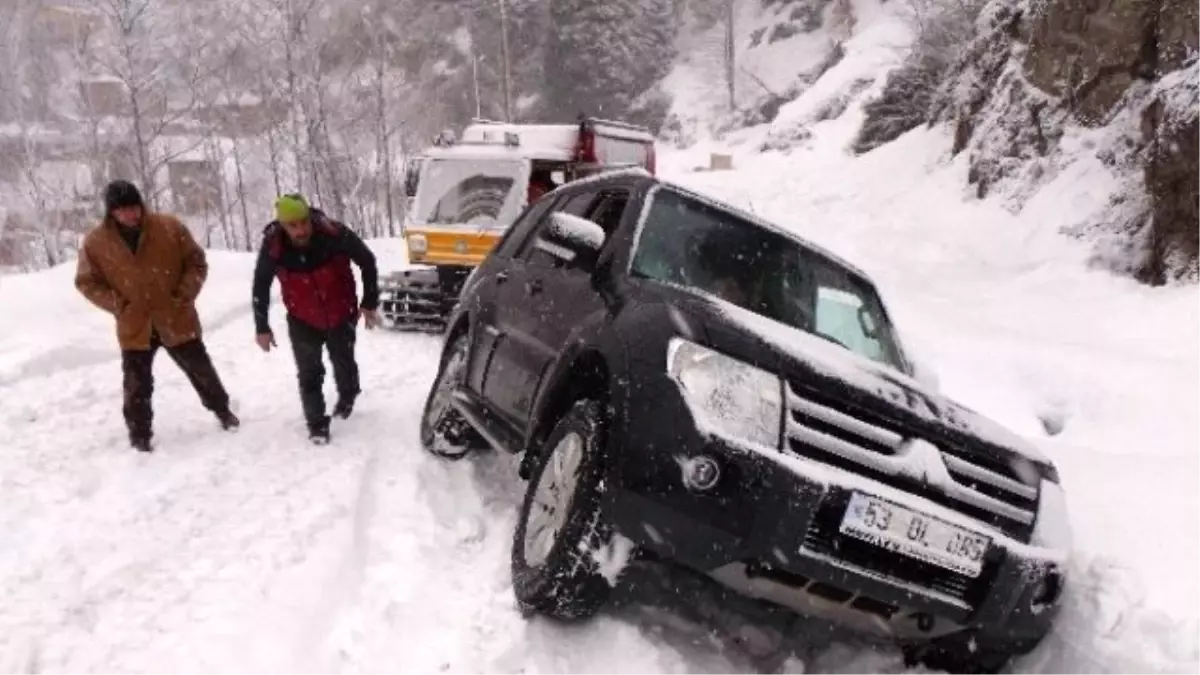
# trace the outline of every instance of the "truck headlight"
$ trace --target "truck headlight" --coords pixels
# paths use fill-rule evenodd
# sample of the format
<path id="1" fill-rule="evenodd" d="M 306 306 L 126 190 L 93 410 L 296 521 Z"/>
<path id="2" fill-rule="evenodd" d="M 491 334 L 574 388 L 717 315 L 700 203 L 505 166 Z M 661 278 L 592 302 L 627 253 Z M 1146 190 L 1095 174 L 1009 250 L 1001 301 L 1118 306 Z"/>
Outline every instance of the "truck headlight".
<path id="1" fill-rule="evenodd" d="M 668 347 L 667 362 L 668 373 L 681 389 L 686 402 L 697 421 L 708 430 L 740 440 L 779 449 L 783 419 L 782 382 L 778 376 L 692 342 L 677 337 L 671 339 Z"/>
<path id="2" fill-rule="evenodd" d="M 1073 545 L 1073 536 L 1068 514 L 1064 490 L 1060 484 L 1043 479 L 1041 483 L 1039 504 L 1033 531 L 1031 537 L 1031 544 L 1040 547 L 1053 549 L 1062 553 L 1064 557 L 1069 556 Z"/>
<path id="3" fill-rule="evenodd" d="M 421 234 L 412 234 L 408 236 L 407 244 L 410 253 L 421 255 L 427 252 L 428 244 L 425 235 Z"/>

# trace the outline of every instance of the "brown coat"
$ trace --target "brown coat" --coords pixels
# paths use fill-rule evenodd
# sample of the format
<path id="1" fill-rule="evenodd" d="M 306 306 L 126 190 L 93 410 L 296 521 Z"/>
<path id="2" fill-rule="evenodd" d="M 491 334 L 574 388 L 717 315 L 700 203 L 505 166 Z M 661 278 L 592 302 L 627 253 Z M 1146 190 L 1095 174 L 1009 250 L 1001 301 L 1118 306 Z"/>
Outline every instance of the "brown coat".
<path id="1" fill-rule="evenodd" d="M 107 218 L 87 234 L 78 257 L 75 286 L 91 303 L 115 316 L 117 338 L 122 350 L 149 350 L 152 330 L 156 329 L 164 346 L 175 346 L 201 337 L 201 326 L 195 306 L 195 301 L 206 278 L 208 269 L 205 253 L 182 223 L 170 215 L 148 212 L 144 217 L 136 254 L 131 251 L 112 220 Z"/>

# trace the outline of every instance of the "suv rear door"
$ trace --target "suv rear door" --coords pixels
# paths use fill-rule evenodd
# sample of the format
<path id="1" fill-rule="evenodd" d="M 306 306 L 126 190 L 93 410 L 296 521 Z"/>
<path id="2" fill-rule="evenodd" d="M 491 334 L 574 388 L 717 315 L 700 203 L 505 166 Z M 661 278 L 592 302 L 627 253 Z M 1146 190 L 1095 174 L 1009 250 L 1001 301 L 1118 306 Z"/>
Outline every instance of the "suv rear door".
<path id="1" fill-rule="evenodd" d="M 591 285 L 590 271 L 573 266 L 536 245 L 540 234 L 549 221 L 548 212 L 535 227 L 514 257 L 509 278 L 497 298 L 497 342 L 484 384 L 484 396 L 494 408 L 518 428 L 523 428 L 528 419 L 538 390 L 553 361 L 561 351 L 568 336 L 588 315 L 604 309 L 604 302 Z M 632 193 L 629 188 L 606 186 L 574 192 L 549 212 L 561 211 L 591 219 L 611 234 L 620 222 Z"/>

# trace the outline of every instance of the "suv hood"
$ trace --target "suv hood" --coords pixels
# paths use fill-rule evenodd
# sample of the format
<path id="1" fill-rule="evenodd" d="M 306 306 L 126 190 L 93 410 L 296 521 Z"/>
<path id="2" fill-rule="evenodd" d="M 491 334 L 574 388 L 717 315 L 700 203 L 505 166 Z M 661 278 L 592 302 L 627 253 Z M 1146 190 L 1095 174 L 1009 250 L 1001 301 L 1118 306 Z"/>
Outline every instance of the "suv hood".
<path id="1" fill-rule="evenodd" d="M 829 341 L 753 313 L 718 299 L 681 289 L 670 288 L 671 302 L 706 334 L 710 346 L 729 355 L 774 371 L 783 378 L 795 393 L 856 417 L 862 414 L 885 421 L 905 436 L 919 436 L 952 451 L 990 464 L 1025 465 L 1030 462 L 1051 469 L 1051 460 L 1032 444 L 1003 425 L 928 388 L 905 373 L 856 354 Z"/>

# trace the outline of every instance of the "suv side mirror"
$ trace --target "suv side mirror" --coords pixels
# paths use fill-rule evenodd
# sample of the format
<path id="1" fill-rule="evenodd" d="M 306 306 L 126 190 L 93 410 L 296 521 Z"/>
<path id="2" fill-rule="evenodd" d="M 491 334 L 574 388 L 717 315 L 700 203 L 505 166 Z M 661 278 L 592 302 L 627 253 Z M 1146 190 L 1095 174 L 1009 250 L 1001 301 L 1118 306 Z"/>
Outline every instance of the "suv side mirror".
<path id="1" fill-rule="evenodd" d="M 606 235 L 602 227 L 587 219 L 561 212 L 551 213 L 549 222 L 539 237 L 536 246 L 551 255 L 580 267 L 589 268 L 593 264 L 605 242 Z"/>

